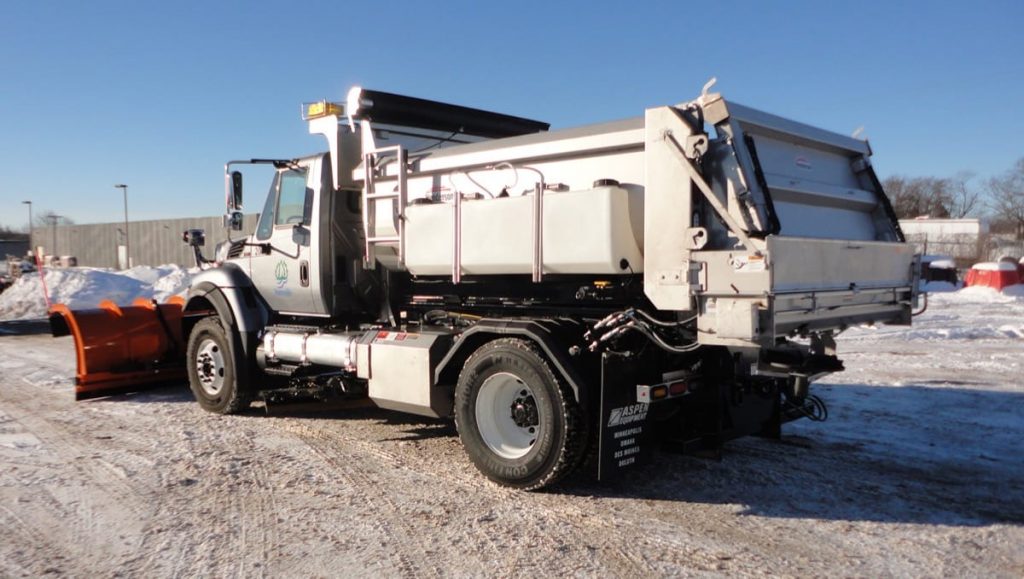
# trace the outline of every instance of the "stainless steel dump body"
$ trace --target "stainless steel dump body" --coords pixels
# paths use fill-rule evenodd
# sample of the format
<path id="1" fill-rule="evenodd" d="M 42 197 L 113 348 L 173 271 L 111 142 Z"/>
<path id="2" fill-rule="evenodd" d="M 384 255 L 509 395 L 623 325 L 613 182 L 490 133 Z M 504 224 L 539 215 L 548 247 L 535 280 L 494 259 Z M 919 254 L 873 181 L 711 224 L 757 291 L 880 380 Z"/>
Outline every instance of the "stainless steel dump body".
<path id="1" fill-rule="evenodd" d="M 440 276 L 459 284 L 463 276 L 528 274 L 539 284 L 549 275 L 643 276 L 645 294 L 658 310 L 697 313 L 701 344 L 768 347 L 780 336 L 835 330 L 862 323 L 908 323 L 914 299 L 915 261 L 871 166 L 869 143 L 731 103 L 716 94 L 705 94 L 692 102 L 649 109 L 643 118 L 572 129 L 515 136 L 418 151 L 403 146 L 402 137 L 376 131 L 367 120 L 360 127 L 362 155 L 336 167 L 349 182 L 363 182 L 366 261 L 421 277 Z"/>

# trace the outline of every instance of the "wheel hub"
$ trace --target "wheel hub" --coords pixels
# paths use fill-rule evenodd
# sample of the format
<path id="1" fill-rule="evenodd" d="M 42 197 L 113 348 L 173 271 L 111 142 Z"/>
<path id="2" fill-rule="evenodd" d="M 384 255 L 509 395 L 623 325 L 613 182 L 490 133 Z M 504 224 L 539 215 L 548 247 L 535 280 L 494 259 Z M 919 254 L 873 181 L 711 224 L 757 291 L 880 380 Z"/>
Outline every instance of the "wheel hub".
<path id="1" fill-rule="evenodd" d="M 204 340 L 200 345 L 196 354 L 196 371 L 197 377 L 204 392 L 210 396 L 216 396 L 220 394 L 224 384 L 225 367 L 223 353 L 218 344 L 212 340 Z"/>
<path id="2" fill-rule="evenodd" d="M 531 396 L 529 396 L 527 390 L 522 390 L 519 397 L 514 400 L 511 406 L 511 417 L 516 426 L 523 428 L 535 427 L 538 423 L 538 414 L 535 399 Z"/>

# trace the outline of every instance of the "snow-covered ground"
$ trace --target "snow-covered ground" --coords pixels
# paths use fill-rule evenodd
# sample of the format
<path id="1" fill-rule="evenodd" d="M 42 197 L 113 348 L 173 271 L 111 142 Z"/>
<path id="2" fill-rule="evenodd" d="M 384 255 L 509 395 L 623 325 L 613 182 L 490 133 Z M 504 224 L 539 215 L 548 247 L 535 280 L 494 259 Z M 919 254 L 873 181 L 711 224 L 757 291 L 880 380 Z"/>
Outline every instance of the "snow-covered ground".
<path id="1" fill-rule="evenodd" d="M 931 294 L 928 310 L 910 327 L 857 328 L 836 340 L 848 369 L 813 386 L 829 404 L 830 421 L 786 424 L 782 442 L 748 437 L 728 444 L 722 462 L 656 452 L 649 462 L 615 482 L 574 481 L 544 493 L 519 493 L 485 482 L 466 459 L 451 425 L 372 409 L 331 406 L 274 407 L 227 418 L 200 412 L 184 385 L 76 403 L 70 393 L 75 360 L 70 338 L 0 334 L 0 576 L 74 575 L 185 576 L 309 576 L 340 575 L 431 576 L 680 576 L 1024 576 L 1024 285 L 1005 290 L 971 289 Z M 174 290 L 150 278 L 137 279 L 140 293 Z M 66 299 L 77 300 L 100 287 L 85 279 Z"/>
<path id="2" fill-rule="evenodd" d="M 124 271 L 95 268 L 46 268 L 44 279 L 36 272 L 25 274 L 0 295 L 0 321 L 36 318 L 43 318 L 47 315 L 43 279 L 52 303 L 63 303 L 74 309 L 95 308 L 101 300 L 110 300 L 120 305 L 129 305 L 135 298 L 156 299 L 159 303 L 171 296 L 183 294 L 187 290 L 192 271 L 176 265 L 164 265 L 159 267 L 140 266 Z"/>

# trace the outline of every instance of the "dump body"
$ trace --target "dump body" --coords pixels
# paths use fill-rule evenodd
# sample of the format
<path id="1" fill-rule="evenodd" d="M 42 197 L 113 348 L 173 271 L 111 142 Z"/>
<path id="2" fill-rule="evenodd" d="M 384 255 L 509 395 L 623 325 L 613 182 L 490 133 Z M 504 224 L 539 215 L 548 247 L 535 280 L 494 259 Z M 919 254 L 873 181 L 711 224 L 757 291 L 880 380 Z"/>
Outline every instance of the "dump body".
<path id="1" fill-rule="evenodd" d="M 374 242 L 367 245 L 367 260 L 419 277 L 446 277 L 457 282 L 464 276 L 532 275 L 535 282 L 548 275 L 644 276 L 644 293 L 660 311 L 697 313 L 702 343 L 762 347 L 787 334 L 840 329 L 859 323 L 908 323 L 913 300 L 914 259 L 871 166 L 868 143 L 727 102 L 718 95 L 706 95 L 690 104 L 650 109 L 644 118 L 454 146 L 399 158 L 391 153 L 401 144 L 373 143 L 389 154 L 368 153 L 351 173 L 353 179 L 368 172 L 364 221 Z M 725 321 L 717 304 L 722 300 L 743 301 L 741 319 Z M 713 330 L 723 322 L 732 330 L 720 333 Z M 705 135 L 700 120 L 715 128 Z"/>

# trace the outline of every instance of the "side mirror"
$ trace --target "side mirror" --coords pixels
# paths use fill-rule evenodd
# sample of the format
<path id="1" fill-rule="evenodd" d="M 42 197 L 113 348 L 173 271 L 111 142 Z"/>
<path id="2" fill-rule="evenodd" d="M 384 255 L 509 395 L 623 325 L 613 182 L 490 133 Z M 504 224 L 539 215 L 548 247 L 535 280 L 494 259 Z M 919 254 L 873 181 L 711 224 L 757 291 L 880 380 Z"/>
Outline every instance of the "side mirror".
<path id="1" fill-rule="evenodd" d="M 232 205 L 231 209 L 241 209 L 243 200 L 243 182 L 242 173 L 239 171 L 232 171 L 230 180 L 231 188 L 230 192 Z"/>
<path id="2" fill-rule="evenodd" d="M 224 226 L 229 228 L 235 231 L 239 231 L 243 230 L 243 212 L 236 210 L 232 210 L 224 215 Z"/>
<path id="3" fill-rule="evenodd" d="M 298 223 L 293 226 L 292 237 L 293 241 L 299 246 L 310 246 L 310 229 L 300 223 Z"/>
<path id="4" fill-rule="evenodd" d="M 205 237 L 203 229 L 188 229 L 183 234 L 183 239 L 190 247 L 201 247 L 205 245 Z"/>

